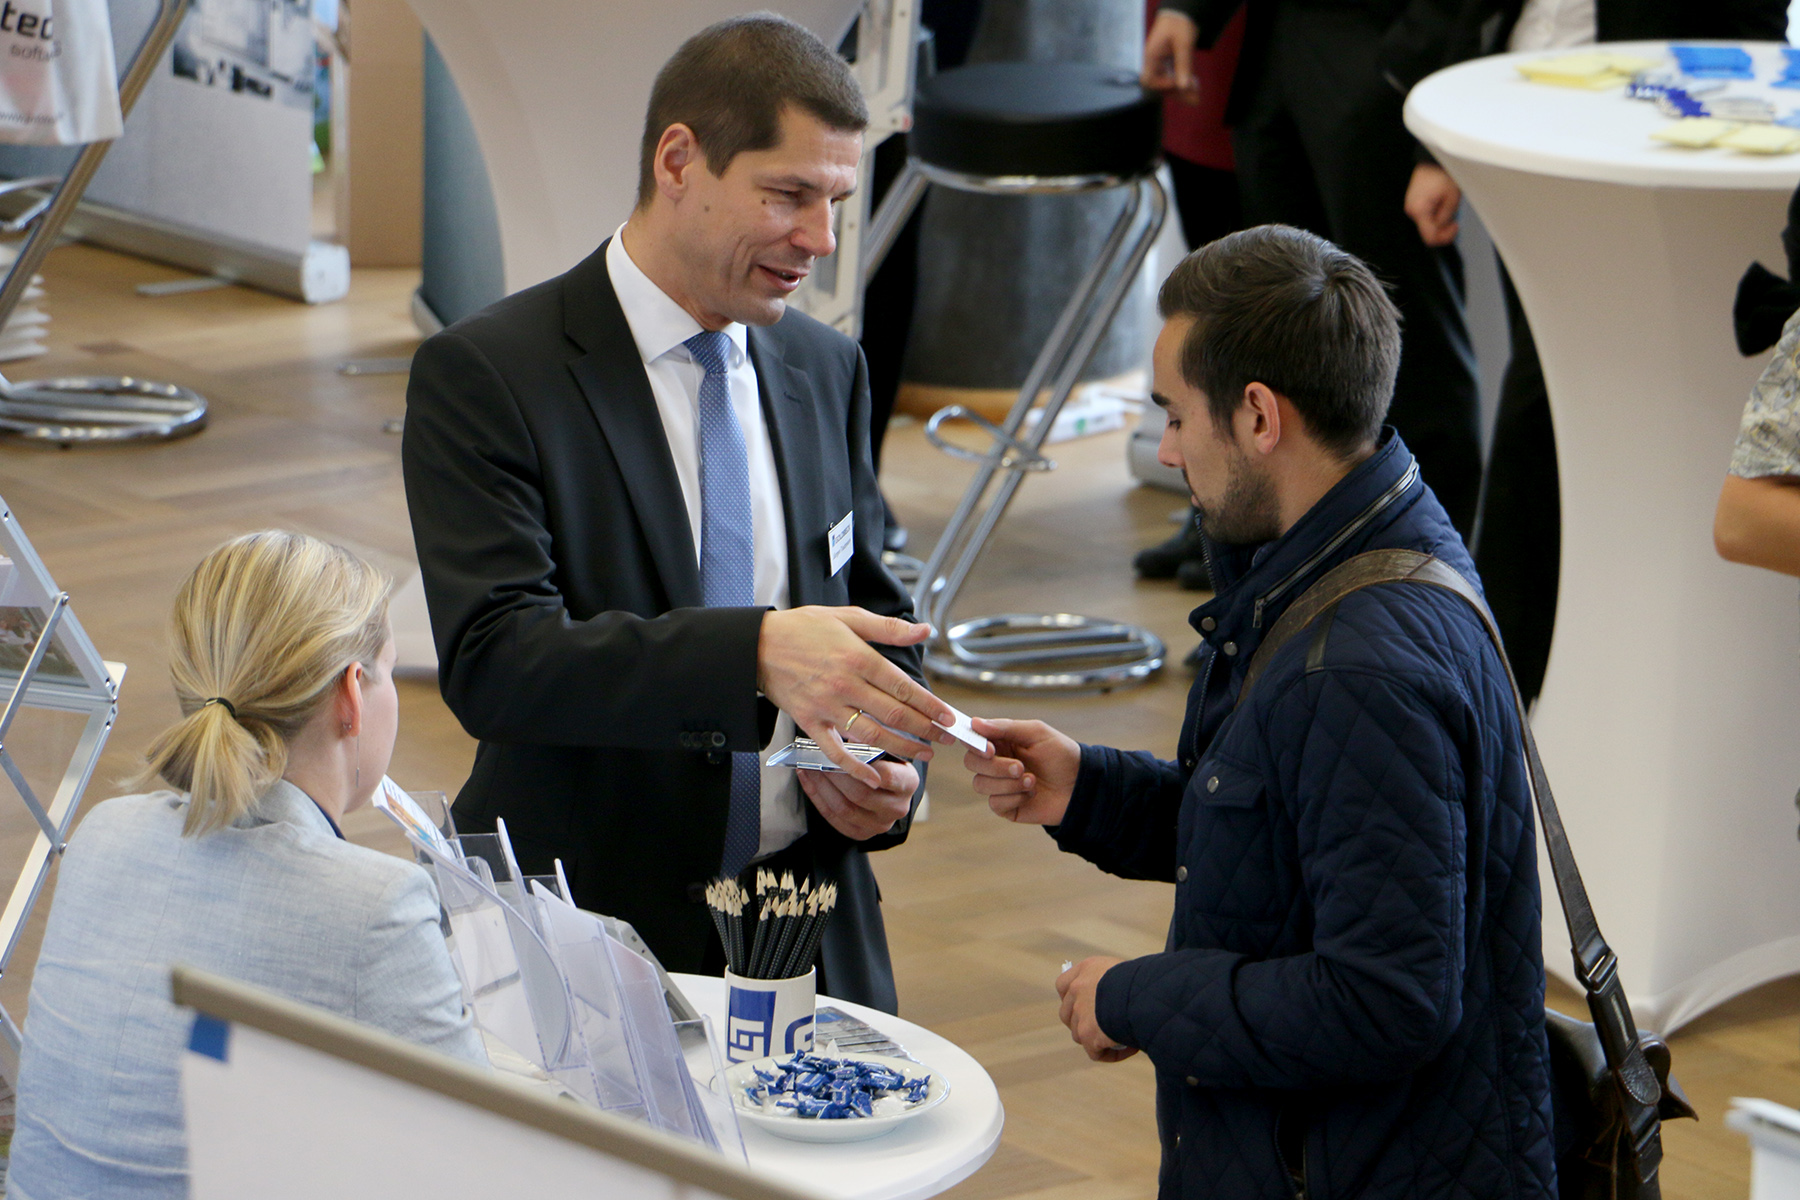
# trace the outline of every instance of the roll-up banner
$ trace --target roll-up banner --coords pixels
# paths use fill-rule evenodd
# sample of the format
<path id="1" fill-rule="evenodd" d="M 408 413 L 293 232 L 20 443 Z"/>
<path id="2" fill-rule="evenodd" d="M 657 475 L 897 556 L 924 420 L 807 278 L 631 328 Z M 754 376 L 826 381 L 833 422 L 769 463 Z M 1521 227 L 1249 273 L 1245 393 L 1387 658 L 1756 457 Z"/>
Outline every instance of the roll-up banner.
<path id="1" fill-rule="evenodd" d="M 205 273 L 216 274 L 314 303 L 342 298 L 348 288 L 349 258 L 344 248 L 312 239 L 312 152 L 316 59 L 311 0 L 195 0 L 194 9 L 124 126 L 124 134 L 103 163 L 67 231 L 83 239 Z M 74 155 L 70 150 L 0 145 L 0 176 L 12 178 L 63 173 Z M 112 40 L 118 59 L 128 59 L 155 15 L 157 0 L 110 0 Z M 0 0 L 0 6 L 61 10 L 66 0 Z"/>

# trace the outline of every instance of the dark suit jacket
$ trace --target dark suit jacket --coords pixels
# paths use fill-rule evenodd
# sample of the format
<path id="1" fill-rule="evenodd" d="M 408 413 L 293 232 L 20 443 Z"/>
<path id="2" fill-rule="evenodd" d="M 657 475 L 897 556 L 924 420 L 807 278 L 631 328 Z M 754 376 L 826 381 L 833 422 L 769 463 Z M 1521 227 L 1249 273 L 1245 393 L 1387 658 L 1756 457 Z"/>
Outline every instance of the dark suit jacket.
<path id="1" fill-rule="evenodd" d="M 759 750 L 771 735 L 776 710 L 757 695 L 756 664 L 762 608 L 704 608 L 694 538 L 650 383 L 606 269 L 604 246 L 568 273 L 503 300 L 425 341 L 413 360 L 403 450 L 406 490 L 448 705 L 481 746 L 455 809 L 459 827 L 484 829 L 503 817 L 525 872 L 546 871 L 561 856 L 578 905 L 629 920 L 670 970 L 698 970 L 713 932 L 699 889 L 720 869 L 728 804 L 729 752 Z M 855 342 L 791 309 L 776 326 L 749 329 L 749 343 L 782 487 L 787 520 L 790 600 L 793 606 L 858 604 L 881 614 L 910 616 L 909 597 L 879 561 L 884 514 L 870 458 L 867 371 Z M 825 978 L 839 996 L 892 1009 L 893 987 L 875 882 L 864 852 L 902 842 L 910 822 L 859 846 L 836 833 L 809 805 L 809 845 L 820 876 L 839 880 L 840 904 L 820 952 Z M 835 576 L 830 573 L 828 530 L 854 509 L 854 557 Z M 889 657 L 918 678 L 918 651 L 894 650 Z"/>

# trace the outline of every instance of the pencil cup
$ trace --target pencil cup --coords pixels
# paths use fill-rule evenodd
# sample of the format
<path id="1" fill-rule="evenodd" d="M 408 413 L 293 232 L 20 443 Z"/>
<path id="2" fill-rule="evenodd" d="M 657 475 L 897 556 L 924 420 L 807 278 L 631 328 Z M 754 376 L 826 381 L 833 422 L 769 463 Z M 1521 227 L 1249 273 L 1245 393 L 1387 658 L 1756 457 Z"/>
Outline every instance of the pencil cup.
<path id="1" fill-rule="evenodd" d="M 816 1002 L 816 970 L 789 979 L 771 980 L 742 978 L 728 970 L 725 976 L 729 992 L 724 1055 L 732 1063 L 812 1051 Z"/>

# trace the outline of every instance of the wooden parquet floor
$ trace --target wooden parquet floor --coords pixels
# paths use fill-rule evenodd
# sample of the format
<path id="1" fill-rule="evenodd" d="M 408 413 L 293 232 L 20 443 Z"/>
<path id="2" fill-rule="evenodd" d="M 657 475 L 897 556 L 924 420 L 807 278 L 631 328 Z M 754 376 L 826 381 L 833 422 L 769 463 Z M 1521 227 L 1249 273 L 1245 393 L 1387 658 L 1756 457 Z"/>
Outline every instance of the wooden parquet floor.
<path id="1" fill-rule="evenodd" d="M 198 437 L 167 445 L 67 450 L 0 442 L 0 495 L 21 521 L 104 656 L 129 664 L 119 720 L 89 799 L 116 793 L 150 736 L 175 715 L 161 639 L 175 585 L 207 549 L 237 532 L 278 525 L 347 543 L 402 577 L 413 565 L 395 438 L 381 424 L 403 412 L 404 377 L 339 375 L 343 358 L 407 355 L 417 340 L 406 314 L 413 273 L 359 270 L 348 301 L 313 309 L 237 287 L 147 300 L 132 285 L 178 273 L 87 246 L 57 249 L 46 268 L 53 354 L 12 368 L 19 377 L 127 372 L 193 386 L 212 400 L 212 425 Z M 1008 1113 L 1004 1145 L 986 1168 L 949 1194 L 962 1200 L 1106 1200 L 1154 1195 L 1156 1156 L 1150 1069 L 1141 1057 L 1116 1066 L 1091 1066 L 1058 1024 L 1052 982 L 1063 960 L 1100 952 L 1131 955 L 1161 948 L 1172 889 L 1112 879 L 1056 849 L 1041 832 L 997 821 L 974 796 L 961 769 L 947 764 L 932 777 L 932 814 L 905 845 L 877 858 L 904 1014 L 969 1048 L 997 1081 Z M 1161 633 L 1177 661 L 1192 643 L 1185 621 L 1193 595 L 1133 580 L 1128 561 L 1136 548 L 1167 535 L 1175 496 L 1129 485 L 1120 434 L 1054 447 L 1063 470 L 1025 485 L 958 611 L 1079 611 L 1137 621 Z M 1669 1128 L 1665 1193 L 1674 1200 L 1742 1197 L 1748 1189 L 1748 1148 L 1720 1119 L 1730 1095 L 1758 1095 L 1800 1106 L 1800 979 L 1763 987 L 1690 1025 L 1675 1040 L 1678 1071 L 1705 1120 Z M 1102 697 L 997 696 L 945 687 L 946 699 L 979 715 L 1045 717 L 1079 739 L 1172 753 L 1188 679 L 1177 666 L 1146 686 Z M 402 683 L 402 730 L 391 773 L 410 788 L 457 790 L 471 763 L 472 745 L 426 681 Z M 929 547 L 968 477 L 906 424 L 890 432 L 884 485 L 922 547 Z M 67 727 L 48 721 L 15 729 L 10 745 L 29 748 L 34 783 L 48 774 Z M 0 801 L 0 876 L 9 878 L 33 831 L 21 805 Z M 23 1016 L 36 929 L 0 987 L 0 1003 Z M 352 837 L 394 851 L 399 839 L 367 812 L 346 823 Z"/>

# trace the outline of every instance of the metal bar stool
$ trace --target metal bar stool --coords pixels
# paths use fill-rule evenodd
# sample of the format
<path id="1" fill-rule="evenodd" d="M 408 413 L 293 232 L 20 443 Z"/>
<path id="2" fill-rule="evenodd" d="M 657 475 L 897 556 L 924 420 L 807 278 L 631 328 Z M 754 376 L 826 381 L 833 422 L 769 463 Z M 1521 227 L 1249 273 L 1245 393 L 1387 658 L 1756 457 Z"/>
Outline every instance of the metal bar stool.
<path id="1" fill-rule="evenodd" d="M 1166 647 L 1155 634 L 1130 624 L 1071 614 L 1001 614 L 951 623 L 952 608 L 965 581 L 1027 473 L 1055 469 L 1040 449 L 1131 286 L 1164 221 L 1168 200 L 1155 174 L 1159 159 L 1161 100 L 1143 91 L 1132 73 L 1087 64 L 988 63 L 950 69 L 918 84 L 907 166 L 870 224 L 865 272 L 872 274 L 930 183 L 991 195 L 1074 193 L 1126 187 L 1131 194 L 1102 251 L 1072 293 L 1002 425 L 996 425 L 958 404 L 936 412 L 927 423 L 926 436 L 943 452 L 978 464 L 972 481 L 914 585 L 914 610 L 937 631 L 924 660 L 931 673 L 971 684 L 1010 689 L 1093 689 L 1141 681 L 1161 669 Z M 986 451 L 969 450 L 945 439 L 941 426 L 953 418 L 975 422 L 991 439 Z M 1028 415 L 1045 387 L 1049 395 L 1034 425 L 1026 429 Z"/>

